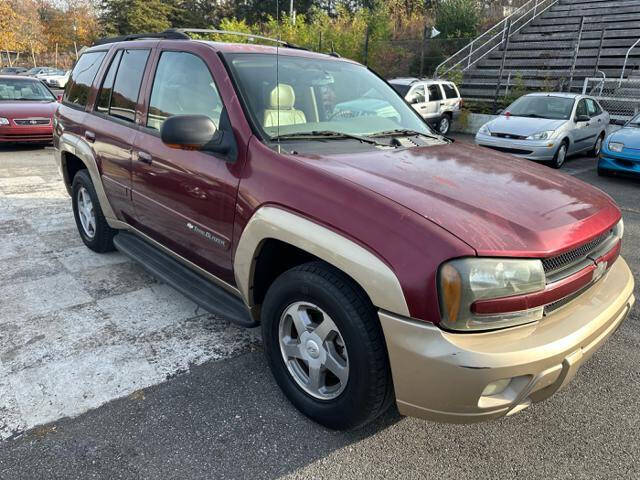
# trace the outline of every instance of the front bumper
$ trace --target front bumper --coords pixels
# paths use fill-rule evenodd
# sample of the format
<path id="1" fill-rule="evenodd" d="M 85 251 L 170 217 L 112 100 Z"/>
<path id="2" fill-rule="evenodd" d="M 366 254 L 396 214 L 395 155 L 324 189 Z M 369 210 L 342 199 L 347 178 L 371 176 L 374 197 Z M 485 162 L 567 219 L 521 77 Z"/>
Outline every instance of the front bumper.
<path id="1" fill-rule="evenodd" d="M 489 148 L 523 158 L 538 161 L 552 161 L 560 144 L 558 140 L 549 140 L 543 141 L 525 140 L 509 139 L 491 136 L 478 133 L 474 139 L 477 145 Z"/>
<path id="2" fill-rule="evenodd" d="M 0 127 L 0 143 L 50 143 L 53 139 L 53 128 L 51 124 L 43 127 L 20 127 L 14 126 Z"/>
<path id="3" fill-rule="evenodd" d="M 640 176 L 640 159 L 627 159 L 621 156 L 615 156 L 611 154 L 603 152 L 599 160 L 598 167 L 599 169 L 608 171 Z"/>
<path id="4" fill-rule="evenodd" d="M 577 371 L 618 327 L 629 313 L 635 301 L 633 294 L 634 281 L 631 271 L 621 256 L 603 278 L 580 296 L 538 323 L 487 333 L 449 333 L 433 325 L 399 317 L 383 312 L 379 314 L 388 348 L 398 408 L 401 414 L 439 421 L 461 423 L 478 422 L 516 413 L 534 403 L 548 398 L 570 381 Z M 507 389 L 499 395 L 483 396 L 484 389 L 494 381 L 512 379 Z"/>

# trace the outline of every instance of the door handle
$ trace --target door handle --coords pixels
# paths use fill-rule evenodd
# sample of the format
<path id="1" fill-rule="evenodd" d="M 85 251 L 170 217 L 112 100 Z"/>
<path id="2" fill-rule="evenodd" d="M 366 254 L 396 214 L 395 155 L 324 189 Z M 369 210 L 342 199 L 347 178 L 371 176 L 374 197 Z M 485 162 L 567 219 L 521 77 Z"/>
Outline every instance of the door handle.
<path id="1" fill-rule="evenodd" d="M 138 152 L 138 157 L 139 161 L 140 161 L 147 164 L 151 164 L 152 162 L 152 156 L 149 154 L 145 152 L 141 151 Z"/>
<path id="2" fill-rule="evenodd" d="M 602 119 L 598 119 L 598 123 L 602 123 Z"/>
<path id="3" fill-rule="evenodd" d="M 88 131 L 89 130 L 85 131 L 84 136 L 87 141 L 91 143 L 95 142 L 96 137 L 94 132 Z"/>

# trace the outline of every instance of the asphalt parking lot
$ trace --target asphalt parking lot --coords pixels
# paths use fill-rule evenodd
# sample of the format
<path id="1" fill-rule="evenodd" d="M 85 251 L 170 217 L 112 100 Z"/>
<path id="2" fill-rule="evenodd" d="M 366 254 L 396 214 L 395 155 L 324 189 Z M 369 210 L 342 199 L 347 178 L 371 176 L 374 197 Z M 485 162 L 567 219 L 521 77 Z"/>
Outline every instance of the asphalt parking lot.
<path id="1" fill-rule="evenodd" d="M 345 433 L 328 431 L 301 416 L 279 392 L 263 358 L 258 332 L 243 330 L 203 312 L 179 294 L 153 279 L 118 253 L 100 256 L 84 248 L 76 234 L 69 199 L 55 169 L 51 149 L 0 148 L 0 405 L 0 479 L 114 478 L 330 478 L 541 478 L 640 478 L 640 313 L 637 305 L 621 328 L 580 371 L 573 382 L 553 398 L 506 419 L 469 426 L 448 425 L 401 417 L 394 409 L 366 429 Z M 622 207 L 626 226 L 623 255 L 640 280 L 640 180 L 597 177 L 594 158 L 570 159 L 563 170 L 608 192 Z"/>

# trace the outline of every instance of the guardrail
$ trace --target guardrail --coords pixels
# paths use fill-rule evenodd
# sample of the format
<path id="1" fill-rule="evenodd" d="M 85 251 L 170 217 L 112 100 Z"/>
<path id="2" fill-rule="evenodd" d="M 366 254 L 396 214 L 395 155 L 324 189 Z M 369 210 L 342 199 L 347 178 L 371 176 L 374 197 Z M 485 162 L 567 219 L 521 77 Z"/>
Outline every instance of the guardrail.
<path id="1" fill-rule="evenodd" d="M 509 23 L 511 24 L 510 37 L 514 35 L 536 18 L 558 2 L 558 0 L 530 0 L 519 8 L 512 14 L 475 39 L 467 45 L 436 67 L 435 74 L 436 79 L 449 72 L 458 68 L 464 71 L 484 58 L 500 46 L 503 41 L 507 31 Z"/>
<path id="2" fill-rule="evenodd" d="M 623 66 L 622 71 L 620 78 L 620 83 L 622 83 L 626 69 L 629 57 L 630 54 L 633 49 L 640 44 L 640 39 L 639 39 L 627 50 Z"/>

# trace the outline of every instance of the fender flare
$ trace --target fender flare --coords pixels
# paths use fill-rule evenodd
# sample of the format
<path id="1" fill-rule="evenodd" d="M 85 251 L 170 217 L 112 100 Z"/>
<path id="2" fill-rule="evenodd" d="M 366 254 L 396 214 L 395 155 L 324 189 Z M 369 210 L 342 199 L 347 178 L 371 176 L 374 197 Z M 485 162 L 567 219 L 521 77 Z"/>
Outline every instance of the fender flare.
<path id="1" fill-rule="evenodd" d="M 347 274 L 362 287 L 376 307 L 404 316 L 409 317 L 410 313 L 398 278 L 389 266 L 373 253 L 342 235 L 317 223 L 278 207 L 265 206 L 258 209 L 251 218 L 243 231 L 234 256 L 234 273 L 237 286 L 250 309 L 256 306 L 253 297 L 253 280 L 257 256 L 264 241 L 270 239 L 278 240 L 301 249 L 327 262 Z"/>
<path id="2" fill-rule="evenodd" d="M 105 218 L 108 224 L 113 228 L 119 228 L 121 223 L 117 218 L 113 209 L 110 204 L 104 188 L 96 160 L 93 154 L 91 147 L 85 142 L 74 135 L 64 133 L 60 136 L 56 150 L 56 159 L 67 190 L 71 195 L 71 179 L 67 178 L 66 159 L 66 152 L 80 159 L 87 169 L 89 173 Z"/>

